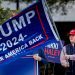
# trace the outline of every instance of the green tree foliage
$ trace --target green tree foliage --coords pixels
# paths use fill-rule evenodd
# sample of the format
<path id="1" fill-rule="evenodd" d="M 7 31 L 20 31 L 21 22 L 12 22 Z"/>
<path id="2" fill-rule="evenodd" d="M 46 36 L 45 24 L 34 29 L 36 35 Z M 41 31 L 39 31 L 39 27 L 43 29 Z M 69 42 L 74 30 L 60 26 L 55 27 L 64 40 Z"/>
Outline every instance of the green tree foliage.
<path id="1" fill-rule="evenodd" d="M 61 15 L 66 15 L 68 11 L 67 12 L 67 7 L 66 7 L 68 3 L 74 4 L 75 0 L 46 0 L 51 12 L 52 13 L 53 13 L 52 10 L 55 9 L 57 13 L 60 8 L 61 8 L 62 12 Z"/>
<path id="2" fill-rule="evenodd" d="M 3 10 L 3 8 L 0 8 L 0 24 L 1 24 L 7 20 L 10 16 L 10 12 L 9 14 L 10 10 L 10 9 Z"/>
<path id="3" fill-rule="evenodd" d="M 58 2 L 60 4 L 58 5 L 65 4 L 66 4 L 71 1 L 75 1 L 75 0 L 46 0 L 50 6 Z"/>
<path id="4" fill-rule="evenodd" d="M 0 26 L 2 24 L 11 17 L 12 17 L 12 12 L 18 12 L 18 10 L 12 11 L 14 10 L 10 10 L 8 7 L 6 10 L 3 10 L 5 9 L 0 6 Z M 1 0 L 0 0 L 0 4 L 1 4 Z"/>
<path id="5" fill-rule="evenodd" d="M 5 10 L 2 8 L 0 8 L 0 26 L 2 24 L 10 18 L 14 16 L 16 16 L 11 13 L 15 13 L 15 14 L 20 11 L 17 10 L 13 11 L 15 10 L 10 10 L 9 8 Z"/>

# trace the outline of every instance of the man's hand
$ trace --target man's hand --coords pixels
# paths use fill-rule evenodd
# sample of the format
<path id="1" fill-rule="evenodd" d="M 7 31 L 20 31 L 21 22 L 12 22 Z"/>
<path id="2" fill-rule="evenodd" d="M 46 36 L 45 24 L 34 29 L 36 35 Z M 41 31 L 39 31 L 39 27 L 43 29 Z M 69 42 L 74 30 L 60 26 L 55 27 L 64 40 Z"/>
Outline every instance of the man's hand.
<path id="1" fill-rule="evenodd" d="M 63 65 L 65 68 L 70 67 L 69 62 L 65 62 L 67 63 L 63 63 L 65 64 Z"/>
<path id="2" fill-rule="evenodd" d="M 42 60 L 42 58 L 36 54 L 34 54 L 33 57 L 35 60 L 40 61 Z"/>
<path id="3" fill-rule="evenodd" d="M 68 60 L 70 59 L 70 55 L 65 55 L 65 59 Z"/>

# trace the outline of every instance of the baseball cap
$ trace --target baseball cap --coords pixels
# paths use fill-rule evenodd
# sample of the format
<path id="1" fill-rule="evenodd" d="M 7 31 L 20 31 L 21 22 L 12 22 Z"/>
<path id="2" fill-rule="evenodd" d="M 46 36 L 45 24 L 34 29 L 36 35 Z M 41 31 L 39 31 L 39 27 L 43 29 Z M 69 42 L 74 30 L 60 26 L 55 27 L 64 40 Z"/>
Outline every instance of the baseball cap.
<path id="1" fill-rule="evenodd" d="M 75 35 L 75 29 L 71 29 L 73 30 L 70 30 L 69 35 Z"/>

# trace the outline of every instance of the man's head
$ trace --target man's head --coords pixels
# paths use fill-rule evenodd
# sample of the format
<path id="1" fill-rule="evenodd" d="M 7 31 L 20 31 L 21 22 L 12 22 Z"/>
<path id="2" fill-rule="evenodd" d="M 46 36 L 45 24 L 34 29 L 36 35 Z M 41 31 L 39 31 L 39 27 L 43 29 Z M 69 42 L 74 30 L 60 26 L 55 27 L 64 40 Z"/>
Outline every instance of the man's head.
<path id="1" fill-rule="evenodd" d="M 75 29 L 72 29 L 69 33 L 69 39 L 71 43 L 75 43 Z"/>

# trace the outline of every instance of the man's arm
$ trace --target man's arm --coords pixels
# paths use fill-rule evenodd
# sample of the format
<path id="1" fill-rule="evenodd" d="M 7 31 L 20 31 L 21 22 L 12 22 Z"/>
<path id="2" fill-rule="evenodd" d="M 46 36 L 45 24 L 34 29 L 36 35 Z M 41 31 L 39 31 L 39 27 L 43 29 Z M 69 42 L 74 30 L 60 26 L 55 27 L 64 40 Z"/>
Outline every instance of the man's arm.
<path id="1" fill-rule="evenodd" d="M 69 63 L 67 58 L 66 57 L 67 53 L 66 55 L 66 47 L 63 47 L 63 48 L 60 55 L 60 61 L 62 66 L 66 68 L 67 67 L 69 67 Z"/>
<path id="2" fill-rule="evenodd" d="M 65 56 L 68 60 L 72 60 L 75 61 L 75 54 L 71 55 L 65 55 Z"/>
<path id="3" fill-rule="evenodd" d="M 41 49 L 39 49 L 37 53 L 39 55 L 34 54 L 33 57 L 34 59 L 40 61 L 45 64 L 47 64 L 48 63 L 46 57 L 45 59 L 44 51 Z"/>

